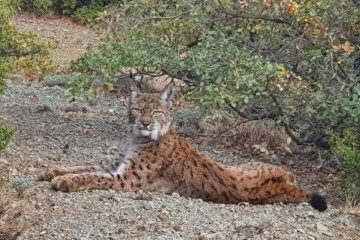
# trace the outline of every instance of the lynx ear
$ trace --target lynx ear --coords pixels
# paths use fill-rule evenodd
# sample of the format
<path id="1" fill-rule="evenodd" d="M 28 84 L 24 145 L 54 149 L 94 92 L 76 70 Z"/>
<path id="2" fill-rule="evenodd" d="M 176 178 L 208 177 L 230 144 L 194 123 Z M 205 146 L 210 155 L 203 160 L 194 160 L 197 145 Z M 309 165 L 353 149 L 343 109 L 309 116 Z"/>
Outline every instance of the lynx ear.
<path id="1" fill-rule="evenodd" d="M 172 104 L 172 101 L 171 101 L 173 94 L 173 84 L 171 83 L 169 84 L 168 84 L 161 94 L 160 96 L 162 105 L 167 108 L 171 108 Z"/>
<path id="2" fill-rule="evenodd" d="M 130 103 L 134 103 L 139 95 L 140 95 L 140 93 L 132 77 L 132 75 L 130 71 L 130 76 L 131 80 L 129 82 L 128 87 L 129 97 L 129 101 Z"/>

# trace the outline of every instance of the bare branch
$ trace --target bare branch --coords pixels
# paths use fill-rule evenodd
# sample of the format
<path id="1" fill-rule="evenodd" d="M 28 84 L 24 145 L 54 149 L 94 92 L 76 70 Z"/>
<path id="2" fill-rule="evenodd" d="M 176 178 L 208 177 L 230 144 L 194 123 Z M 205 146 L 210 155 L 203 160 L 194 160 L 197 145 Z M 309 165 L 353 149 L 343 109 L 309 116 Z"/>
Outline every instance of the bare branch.
<path id="1" fill-rule="evenodd" d="M 291 26 L 293 25 L 293 22 L 289 20 L 279 17 L 272 17 L 265 15 L 253 15 L 239 14 L 235 14 L 224 11 L 219 11 L 219 13 L 222 13 L 234 17 L 232 18 L 245 19 L 262 20 L 271 22 L 285 24 Z"/>
<path id="2" fill-rule="evenodd" d="M 308 145 L 303 142 L 297 139 L 292 132 L 288 124 L 283 122 L 281 122 L 281 124 L 284 128 L 287 134 L 291 139 L 293 141 L 298 145 Z M 284 114 L 282 108 L 279 103 L 275 95 L 271 93 L 270 92 L 270 96 L 275 104 L 275 105 L 277 108 L 280 116 L 284 116 Z"/>
<path id="3" fill-rule="evenodd" d="M 276 119 L 276 115 L 272 113 L 267 113 L 256 115 L 250 115 L 240 111 L 237 107 L 233 106 L 230 102 L 227 101 L 227 105 L 240 116 L 248 120 L 254 120 L 271 119 Z"/>
<path id="4" fill-rule="evenodd" d="M 159 16 L 146 18 L 142 18 L 139 20 L 167 20 L 179 18 L 183 16 L 189 15 L 190 13 L 190 11 L 186 11 L 188 12 L 185 12 L 175 16 L 164 16 L 166 17 Z"/>

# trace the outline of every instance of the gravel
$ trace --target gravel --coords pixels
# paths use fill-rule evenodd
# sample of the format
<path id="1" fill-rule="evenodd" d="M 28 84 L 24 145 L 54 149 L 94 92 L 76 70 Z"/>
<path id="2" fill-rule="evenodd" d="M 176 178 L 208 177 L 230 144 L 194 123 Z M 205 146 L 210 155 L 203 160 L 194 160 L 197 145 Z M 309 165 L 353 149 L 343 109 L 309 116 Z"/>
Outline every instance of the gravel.
<path id="1" fill-rule="evenodd" d="M 22 226 L 22 232 L 18 239 L 76 239 L 80 240 L 91 239 L 200 239 L 204 240 L 233 239 L 360 239 L 359 219 L 347 214 L 331 205 L 325 213 L 319 213 L 306 204 L 296 205 L 292 204 L 256 205 L 241 204 L 237 205 L 229 205 L 209 203 L 201 200 L 181 197 L 176 193 L 169 195 L 142 191 L 131 193 L 98 190 L 70 193 L 56 192 L 50 189 L 48 182 L 33 182 L 37 175 L 44 167 L 57 165 L 68 166 L 91 164 L 106 164 L 115 158 L 122 144 L 126 130 L 126 107 L 118 101 L 115 95 L 100 97 L 91 103 L 69 103 L 64 96 L 64 89 L 57 85 L 26 84 L 17 78 L 9 83 L 5 94 L 0 96 L 0 120 L 18 128 L 18 132 L 5 153 L 0 153 L 0 167 L 7 170 L 12 181 L 25 187 L 25 197 L 11 204 L 9 212 L 17 206 L 22 206 L 22 212 L 16 221 Z M 218 159 L 235 162 L 236 157 L 214 146 L 209 147 L 200 145 L 196 145 Z M 7 214 L 0 214 L 1 220 L 6 221 Z"/>

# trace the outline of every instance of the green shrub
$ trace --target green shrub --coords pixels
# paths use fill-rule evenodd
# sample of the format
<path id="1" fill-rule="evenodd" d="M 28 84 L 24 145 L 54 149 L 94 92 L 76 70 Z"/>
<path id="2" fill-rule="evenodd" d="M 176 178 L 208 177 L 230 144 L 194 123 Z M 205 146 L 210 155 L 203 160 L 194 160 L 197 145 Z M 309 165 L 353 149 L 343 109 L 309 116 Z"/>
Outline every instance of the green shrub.
<path id="1" fill-rule="evenodd" d="M 16 129 L 8 126 L 4 124 L 0 123 L 0 151 L 1 151 L 5 150 L 8 144 L 16 131 Z"/>
<path id="2" fill-rule="evenodd" d="M 43 57 L 22 57 L 14 61 L 14 71 L 19 74 L 20 74 L 29 80 L 38 80 L 43 79 L 44 76 L 47 75 L 55 73 L 57 70 L 57 65 L 49 58 L 45 56 Z"/>
<path id="3" fill-rule="evenodd" d="M 260 0 L 248 1 L 174 1 L 164 0 L 154 1 L 132 0 L 124 3 L 114 14 L 106 17 L 115 21 L 112 25 L 113 30 L 104 40 L 98 49 L 90 51 L 72 65 L 74 71 L 104 76 L 115 75 L 130 68 L 147 69 L 145 73 L 156 75 L 166 74 L 184 81 L 189 85 L 189 99 L 199 104 L 207 111 L 230 106 L 241 116 L 249 120 L 270 119 L 283 126 L 294 142 L 299 144 L 329 147 L 329 143 L 321 144 L 329 129 L 339 132 L 346 128 L 360 126 L 360 84 L 353 68 L 354 59 L 358 48 L 357 38 L 358 34 L 357 26 L 360 9 L 353 1 L 306 1 L 301 5 L 293 1 L 264 1 Z"/>
<path id="4" fill-rule="evenodd" d="M 74 12 L 73 18 L 77 21 L 81 23 L 94 23 L 98 22 L 99 19 L 106 9 L 106 5 L 102 3 L 99 2 L 101 1 L 94 1 L 93 3 L 88 6 L 84 6 L 80 8 L 76 9 L 75 14 Z"/>
<path id="5" fill-rule="evenodd" d="M 339 135 L 334 133 L 330 134 L 331 137 L 332 153 L 342 158 L 341 163 L 340 170 L 342 178 L 340 182 L 337 187 L 340 192 L 342 196 L 344 196 L 347 203 L 351 206 L 353 206 L 360 203 L 360 141 L 354 129 L 348 129 L 344 131 L 343 136 L 340 137 Z"/>
<path id="6" fill-rule="evenodd" d="M 89 76 L 85 74 L 82 74 L 74 73 L 66 77 L 66 79 L 67 85 L 71 85 L 70 86 L 66 91 L 65 95 L 69 98 L 70 101 L 81 100 L 89 100 L 93 98 L 93 94 L 89 91 L 86 91 L 89 89 L 90 83 Z"/>
<path id="7" fill-rule="evenodd" d="M 114 0 L 113 1 L 109 0 L 21 0 L 23 10 L 27 10 L 31 9 L 41 13 L 53 12 L 57 14 L 62 14 L 71 15 L 75 14 L 79 20 L 92 20 L 97 11 L 102 11 L 102 7 L 112 2 L 119 2 Z M 86 9 L 89 8 L 89 10 Z"/>
<path id="8" fill-rule="evenodd" d="M 8 22 L 11 17 L 16 13 L 16 9 L 19 3 L 19 1 L 4 0 L 0 2 L 0 37 L 1 35 L 0 42 L 0 94 L 4 91 L 5 87 L 5 82 L 4 80 L 12 70 L 11 60 L 8 57 L 8 56 L 5 51 L 6 51 L 7 43 L 3 39 L 4 36 L 6 36 L 9 27 Z"/>
<path id="9" fill-rule="evenodd" d="M 0 93 L 4 92 L 5 84 L 5 80 L 11 72 L 17 71 L 18 73 L 32 74 L 31 78 L 37 80 L 45 74 L 56 71 L 56 66 L 48 57 L 51 50 L 58 46 L 54 43 L 44 41 L 32 33 L 22 33 L 17 31 L 13 26 L 9 24 L 10 19 L 15 15 L 21 1 L 4 0 L 0 2 L 0 80 Z"/>

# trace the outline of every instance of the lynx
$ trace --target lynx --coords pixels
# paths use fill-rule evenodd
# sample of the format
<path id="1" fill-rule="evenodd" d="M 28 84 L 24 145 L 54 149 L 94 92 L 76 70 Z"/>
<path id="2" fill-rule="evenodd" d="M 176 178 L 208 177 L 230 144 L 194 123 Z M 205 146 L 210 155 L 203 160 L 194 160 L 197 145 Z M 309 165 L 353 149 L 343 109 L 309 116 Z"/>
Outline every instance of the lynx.
<path id="1" fill-rule="evenodd" d="M 290 202 L 294 203 L 309 202 L 311 206 L 319 211 L 324 211 L 328 208 L 325 199 L 321 196 L 296 186 L 294 175 L 282 167 L 258 162 L 254 162 L 234 167 L 226 166 L 209 158 L 194 148 L 185 140 L 175 133 L 170 110 L 173 90 L 171 84 L 160 94 L 141 93 L 132 85 L 129 96 L 128 115 L 129 120 L 128 127 L 128 138 L 121 159 L 109 166 L 82 166 L 65 168 L 61 167 L 50 168 L 43 171 L 39 176 L 39 180 L 51 181 L 52 189 L 63 191 L 80 191 L 88 189 L 112 189 L 120 191 L 135 191 L 141 189 L 147 191 L 154 191 L 168 193 L 176 192 L 183 196 L 200 199 L 217 203 L 228 203 L 235 204 L 243 202 L 254 204 L 268 204 L 280 202 Z"/>

